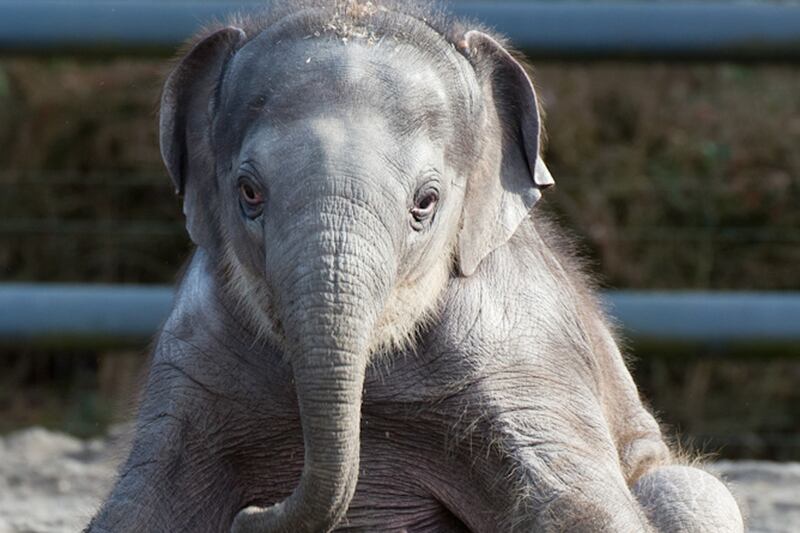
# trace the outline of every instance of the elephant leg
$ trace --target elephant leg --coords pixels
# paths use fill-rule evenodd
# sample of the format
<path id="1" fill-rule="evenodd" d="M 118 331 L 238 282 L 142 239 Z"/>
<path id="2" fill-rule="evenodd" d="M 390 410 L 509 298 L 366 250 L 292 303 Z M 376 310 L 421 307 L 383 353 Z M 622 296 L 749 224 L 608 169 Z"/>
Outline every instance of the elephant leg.
<path id="1" fill-rule="evenodd" d="M 687 466 L 672 465 L 655 468 L 641 477 L 633 487 L 633 491 L 651 523 L 658 531 L 666 533 L 738 533 L 744 531 L 743 520 L 736 501 L 723 483 L 710 474 L 700 469 Z"/>
<path id="2" fill-rule="evenodd" d="M 593 483 L 587 486 L 579 487 L 563 495 L 538 513 L 537 521 L 532 529 L 536 531 L 560 532 L 567 531 L 577 533 L 611 533 L 624 532 L 655 533 L 646 516 L 626 487 L 620 487 L 615 483 Z"/>
<path id="3" fill-rule="evenodd" d="M 240 460 L 233 452 L 235 439 L 226 437 L 233 426 L 242 431 L 246 424 L 239 424 L 240 416 L 224 397 L 211 393 L 210 381 L 192 368 L 199 367 L 196 356 L 184 351 L 185 363 L 180 363 L 170 358 L 167 344 L 163 342 L 151 369 L 137 421 L 136 432 L 127 461 L 121 467 L 117 481 L 108 498 L 87 529 L 87 533 L 113 532 L 118 533 L 148 532 L 161 533 L 182 531 L 203 532 L 227 530 L 241 502 L 242 492 L 238 476 Z"/>
<path id="4" fill-rule="evenodd" d="M 504 490 L 499 499 L 516 503 L 502 513 L 507 522 L 501 527 L 485 530 L 590 533 L 612 533 L 623 532 L 656 533 L 647 515 L 629 486 L 618 464 L 614 462 L 612 444 L 598 438 L 595 449 L 576 449 L 568 442 L 561 441 L 556 446 L 534 446 L 518 449 L 506 456 L 508 470 L 503 474 L 504 479 L 513 480 L 511 485 L 494 484 L 495 490 Z"/>

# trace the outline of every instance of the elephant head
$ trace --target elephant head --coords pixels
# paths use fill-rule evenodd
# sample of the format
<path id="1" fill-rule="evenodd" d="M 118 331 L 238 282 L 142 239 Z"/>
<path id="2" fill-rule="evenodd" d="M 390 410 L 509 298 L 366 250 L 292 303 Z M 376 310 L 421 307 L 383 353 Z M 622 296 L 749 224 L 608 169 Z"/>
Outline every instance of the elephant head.
<path id="1" fill-rule="evenodd" d="M 358 479 L 361 399 L 365 373 L 371 358 L 408 343 L 425 319 L 435 316 L 437 301 L 452 275 L 475 275 L 483 258 L 507 241 L 552 180 L 539 159 L 540 121 L 535 93 L 523 68 L 497 41 L 482 32 L 467 32 L 454 44 L 420 21 L 401 21 L 415 30 L 378 39 L 343 37 L 307 11 L 254 33 L 238 27 L 220 28 L 199 40 L 169 75 L 162 97 L 160 121 L 162 157 L 182 198 L 191 239 L 215 259 L 246 310 L 250 321 L 282 347 L 294 375 L 305 446 L 304 466 L 300 483 L 288 499 L 265 509 L 247 508 L 233 523 L 236 531 L 326 531 L 334 528 L 346 512 Z M 393 22 L 376 19 L 372 25 L 389 28 Z"/>

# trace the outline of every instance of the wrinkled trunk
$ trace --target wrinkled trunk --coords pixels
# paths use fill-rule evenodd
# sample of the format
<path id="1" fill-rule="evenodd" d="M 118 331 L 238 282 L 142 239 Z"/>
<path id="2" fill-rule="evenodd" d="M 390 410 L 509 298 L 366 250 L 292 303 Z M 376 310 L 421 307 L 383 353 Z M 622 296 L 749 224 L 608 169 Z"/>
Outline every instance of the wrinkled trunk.
<path id="1" fill-rule="evenodd" d="M 283 267 L 284 275 L 280 286 L 287 291 L 278 296 L 283 328 L 289 345 L 305 445 L 304 467 L 299 485 L 288 499 L 266 510 L 247 510 L 236 519 L 234 532 L 318 532 L 332 530 L 346 513 L 357 484 L 359 467 L 361 402 L 371 336 L 389 290 L 394 262 L 387 251 L 386 240 L 366 224 L 357 224 L 350 218 L 325 216 L 332 211 L 317 207 L 316 215 L 319 225 L 305 250 L 294 256 L 289 253 L 281 261 L 293 265 Z"/>
<path id="2" fill-rule="evenodd" d="M 299 486 L 291 499 L 286 502 L 289 516 L 294 511 L 301 528 L 293 528 L 294 531 L 326 531 L 332 529 L 344 516 L 355 491 L 359 468 L 361 399 L 367 355 L 362 350 L 326 347 L 310 349 L 298 357 L 293 365 L 303 429 L 305 450 L 303 474 Z"/>

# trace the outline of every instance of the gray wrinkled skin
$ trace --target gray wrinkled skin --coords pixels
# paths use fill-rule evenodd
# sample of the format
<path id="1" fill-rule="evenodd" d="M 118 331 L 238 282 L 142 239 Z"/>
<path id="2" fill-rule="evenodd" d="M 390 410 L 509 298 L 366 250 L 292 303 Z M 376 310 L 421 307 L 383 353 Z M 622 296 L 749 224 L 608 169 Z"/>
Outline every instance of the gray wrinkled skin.
<path id="1" fill-rule="evenodd" d="M 704 471 L 675 463 L 651 414 L 644 408 L 605 319 L 558 233 L 530 210 L 552 181 L 540 159 L 541 127 L 535 93 L 526 73 L 499 41 L 480 30 L 428 15 L 406 2 L 288 2 L 255 19 L 239 20 L 201 34 L 166 82 L 161 111 L 161 145 L 166 165 L 183 199 L 189 233 L 198 247 L 182 280 L 172 314 L 161 331 L 142 398 L 132 450 L 113 491 L 87 531 L 133 532 L 500 531 L 716 532 L 743 531 L 738 507 L 724 486 Z M 264 203 L 252 206 L 242 197 L 257 194 Z"/>

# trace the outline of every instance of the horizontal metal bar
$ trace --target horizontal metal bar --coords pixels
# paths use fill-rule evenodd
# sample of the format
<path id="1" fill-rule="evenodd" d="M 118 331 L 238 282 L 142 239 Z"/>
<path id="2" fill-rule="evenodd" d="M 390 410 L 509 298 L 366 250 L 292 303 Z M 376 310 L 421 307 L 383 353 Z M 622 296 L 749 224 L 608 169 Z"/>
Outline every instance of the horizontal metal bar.
<path id="1" fill-rule="evenodd" d="M 0 284 L 0 339 L 7 341 L 21 341 L 47 339 L 144 338 L 151 336 L 156 332 L 169 312 L 174 294 L 170 288 L 159 286 L 134 286 L 35 284 Z"/>
<path id="2" fill-rule="evenodd" d="M 733 292 L 729 293 L 711 292 L 640 292 L 618 291 L 606 294 L 604 300 L 609 313 L 619 321 L 627 334 L 635 338 L 707 342 L 800 342 L 800 292 Z"/>
<path id="3" fill-rule="evenodd" d="M 568 1 L 564 2 L 496 2 L 465 3 L 458 11 L 474 15 L 507 35 L 513 43 L 533 56 L 573 59 L 595 58 L 733 59 L 787 59 L 800 57 L 800 6 L 721 2 L 611 2 L 605 3 Z"/>
<path id="4" fill-rule="evenodd" d="M 697 59 L 735 59 L 789 60 L 800 58 L 800 6 L 790 4 L 681 1 L 675 2 L 508 2 L 465 1 L 452 3 L 452 11 L 459 15 L 480 20 L 506 34 L 517 46 L 534 56 L 570 59 L 627 57 Z M 261 8 L 265 2 L 241 1 L 110 1 L 0 0 L 0 52 L 11 53 L 29 52 L 40 53 L 90 52 L 99 53 L 166 51 L 173 49 L 207 21 L 223 18 L 232 10 L 245 11 Z"/>
<path id="5" fill-rule="evenodd" d="M 604 294 L 604 304 L 629 335 L 635 338 L 707 342 L 800 342 L 800 293 L 699 293 L 685 292 L 671 293 L 623 292 Z M 173 295 L 172 288 L 160 286 L 114 286 L 23 284 L 0 284 L 0 341 L 89 338 L 145 338 L 153 335 L 169 312 Z"/>

